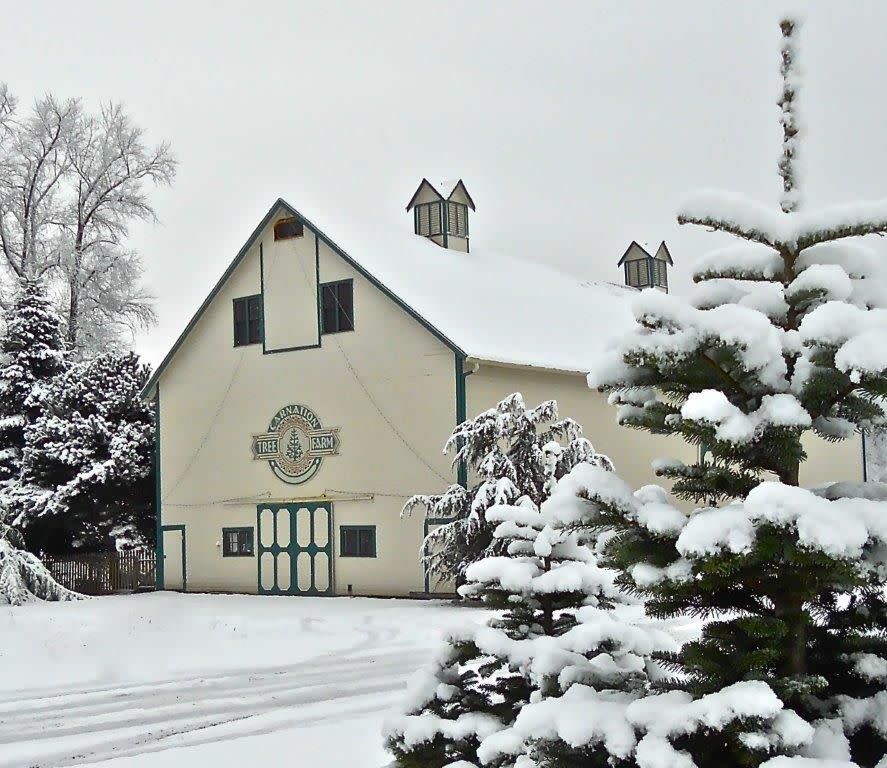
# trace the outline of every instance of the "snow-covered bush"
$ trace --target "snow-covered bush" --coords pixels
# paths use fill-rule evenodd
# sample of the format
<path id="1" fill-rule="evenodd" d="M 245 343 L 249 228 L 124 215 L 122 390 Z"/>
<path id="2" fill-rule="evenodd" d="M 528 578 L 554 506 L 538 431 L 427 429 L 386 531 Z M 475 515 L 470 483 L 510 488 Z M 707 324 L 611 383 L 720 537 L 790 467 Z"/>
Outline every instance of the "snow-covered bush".
<path id="1" fill-rule="evenodd" d="M 425 571 L 442 580 L 454 580 L 461 583 L 470 564 L 488 555 L 502 553 L 504 544 L 493 538 L 494 525 L 486 519 L 486 510 L 495 505 L 511 504 L 524 496 L 538 508 L 550 493 L 554 481 L 580 462 L 590 462 L 610 467 L 609 458 L 595 452 L 591 443 L 583 436 L 581 426 L 572 419 L 559 420 L 556 401 L 546 401 L 528 411 L 520 392 L 503 399 L 493 408 L 457 426 L 445 445 L 444 453 L 454 452 L 453 466 L 459 468 L 460 483 L 452 485 L 442 494 L 412 496 L 404 506 L 404 515 L 419 507 L 424 507 L 429 518 L 449 521 L 430 532 L 423 545 Z M 469 484 L 469 472 L 477 481 Z"/>
<path id="2" fill-rule="evenodd" d="M 665 459 L 655 466 L 678 496 L 707 505 L 687 516 L 671 505 L 661 489 L 647 488 L 634 495 L 603 474 L 585 493 L 590 502 L 573 526 L 610 532 L 602 563 L 620 570 L 619 584 L 643 596 L 652 617 L 696 616 L 708 620 L 701 638 L 660 659 L 672 672 L 668 686 L 691 707 L 753 682 L 755 707 L 771 701 L 772 721 L 759 714 L 732 720 L 704 719 L 659 735 L 687 755 L 646 761 L 639 746 L 636 758 L 640 765 L 757 765 L 769 756 L 831 758 L 873 768 L 887 752 L 884 667 L 887 663 L 887 503 L 880 487 L 857 488 L 840 484 L 815 492 L 799 487 L 805 433 L 835 442 L 884 427 L 887 386 L 887 290 L 874 255 L 854 237 L 887 233 L 887 201 L 863 202 L 804 211 L 800 204 L 797 167 L 801 126 L 794 107 L 800 81 L 796 67 L 796 23 L 783 20 L 782 153 L 779 168 L 784 190 L 780 211 L 731 193 L 705 191 L 685 204 L 678 221 L 728 233 L 742 242 L 707 255 L 695 269 L 696 288 L 689 301 L 652 290 L 641 293 L 634 305 L 638 327 L 593 368 L 589 384 L 609 393 L 623 424 L 655 433 L 677 435 L 700 447 L 699 458 L 690 464 Z"/>
<path id="3" fill-rule="evenodd" d="M 11 605 L 16 606 L 22 605 L 33 597 L 51 601 L 66 601 L 82 599 L 82 596 L 59 585 L 37 557 L 23 549 L 23 542 L 19 534 L 11 527 L 0 524 L 0 597 Z"/>
<path id="4" fill-rule="evenodd" d="M 153 460 L 154 421 L 150 407 L 138 396 L 150 372 L 135 354 L 110 354 L 74 366 L 48 384 L 40 399 L 42 412 L 26 429 L 20 481 L 4 495 L 16 514 L 14 523 L 22 529 L 31 550 L 58 553 L 73 549 L 102 550 L 113 540 L 124 545 L 153 542 Z"/>

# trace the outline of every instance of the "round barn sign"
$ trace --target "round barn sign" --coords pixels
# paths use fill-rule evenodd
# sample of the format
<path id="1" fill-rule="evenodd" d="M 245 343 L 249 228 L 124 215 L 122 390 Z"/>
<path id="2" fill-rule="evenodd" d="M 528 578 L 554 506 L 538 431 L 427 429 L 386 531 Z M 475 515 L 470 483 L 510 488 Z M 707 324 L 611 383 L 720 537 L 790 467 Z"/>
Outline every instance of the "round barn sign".
<path id="1" fill-rule="evenodd" d="M 323 428 L 316 414 L 305 405 L 287 405 L 279 410 L 271 420 L 266 433 L 253 435 L 252 450 L 255 459 L 267 461 L 275 475 L 285 482 L 292 484 L 304 483 L 317 473 L 324 457 L 337 454 L 339 447 L 338 428 Z"/>

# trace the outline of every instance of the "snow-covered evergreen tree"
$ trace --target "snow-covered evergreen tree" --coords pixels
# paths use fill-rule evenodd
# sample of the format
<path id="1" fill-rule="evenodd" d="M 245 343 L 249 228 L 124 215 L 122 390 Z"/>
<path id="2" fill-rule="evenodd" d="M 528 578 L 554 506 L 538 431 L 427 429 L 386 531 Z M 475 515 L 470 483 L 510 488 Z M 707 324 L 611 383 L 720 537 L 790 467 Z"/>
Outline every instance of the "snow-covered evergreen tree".
<path id="1" fill-rule="evenodd" d="M 558 420 L 557 403 L 547 400 L 529 411 L 520 393 L 515 393 L 501 401 L 493 408 L 457 426 L 443 449 L 447 453 L 454 452 L 453 467 L 461 467 L 476 478 L 476 483 L 453 484 L 441 495 L 414 495 L 403 508 L 406 515 L 417 507 L 424 507 L 429 518 L 449 521 L 429 533 L 423 546 L 426 572 L 443 580 L 451 579 L 461 584 L 468 565 L 491 554 L 502 554 L 505 542 L 495 540 L 492 534 L 495 526 L 486 519 L 486 511 L 494 505 L 511 504 L 525 496 L 538 508 L 550 493 L 555 481 L 580 462 L 597 463 L 611 468 L 608 458 L 595 452 L 593 446 L 582 434 L 582 427 L 572 419 Z"/>
<path id="2" fill-rule="evenodd" d="M 17 514 L 15 524 L 21 527 L 32 551 L 105 550 L 114 539 L 118 545 L 153 542 L 153 458 L 154 422 L 150 408 L 138 396 L 150 373 L 135 354 L 111 354 L 74 365 L 51 383 L 41 399 L 42 413 L 26 430 L 21 482 L 8 497 Z"/>
<path id="3" fill-rule="evenodd" d="M 796 22 L 782 21 L 782 155 L 778 166 L 784 189 L 780 211 L 734 194 L 708 191 L 695 196 L 682 210 L 678 221 L 728 233 L 742 242 L 705 256 L 695 269 L 696 290 L 689 301 L 649 290 L 634 303 L 638 327 L 589 377 L 590 384 L 610 393 L 622 423 L 658 434 L 677 435 L 700 447 L 699 459 L 688 466 L 678 461 L 660 461 L 657 472 L 673 480 L 676 495 L 708 504 L 684 520 L 660 498 L 655 504 L 632 505 L 628 496 L 592 499 L 598 510 L 589 524 L 616 532 L 606 550 L 608 564 L 621 570 L 620 582 L 645 596 L 652 616 L 698 616 L 709 620 L 700 639 L 669 658 L 674 692 L 696 703 L 753 681 L 761 704 L 774 693 L 792 734 L 766 737 L 743 722 L 737 727 L 718 721 L 666 735 L 670 744 L 688 755 L 668 765 L 755 765 L 768 756 L 809 755 L 874 767 L 887 751 L 885 671 L 887 667 L 887 503 L 883 488 L 840 484 L 814 492 L 800 487 L 800 469 L 806 455 L 802 439 L 809 431 L 833 442 L 884 426 L 887 375 L 887 290 L 878 276 L 876 257 L 854 237 L 887 233 L 887 201 L 845 204 L 812 211 L 802 207 L 797 160 L 802 126 L 797 116 Z"/>
<path id="4" fill-rule="evenodd" d="M 0 338 L 0 494 L 17 482 L 20 472 L 25 428 L 40 414 L 39 399 L 44 389 L 52 378 L 62 371 L 65 365 L 63 338 L 58 317 L 46 298 L 39 281 L 25 281 L 5 318 L 5 327 Z"/>
<path id="5" fill-rule="evenodd" d="M 509 766 L 516 760 L 535 760 L 540 765 L 603 765 L 619 749 L 593 737 L 580 744 L 551 730 L 526 729 L 524 712 L 544 710 L 549 699 L 561 700 L 565 709 L 576 709 L 576 693 L 600 691 L 603 698 L 613 698 L 623 709 L 649 687 L 647 660 L 653 652 L 676 648 L 671 636 L 643 621 L 639 605 L 627 605 L 625 595 L 613 585 L 615 573 L 598 567 L 590 539 L 550 522 L 560 520 L 565 502 L 572 514 L 586 503 L 577 492 L 587 469 L 608 477 L 612 464 L 588 443 L 578 446 L 572 439 L 567 449 L 552 440 L 540 448 L 537 458 L 517 465 L 531 467 L 533 482 L 522 483 L 544 500 L 540 507 L 532 497 L 515 489 L 522 481 L 515 465 L 511 474 L 500 474 L 495 493 L 508 502 L 487 501 L 489 491 L 482 482 L 475 491 L 482 497 L 484 520 L 495 528 L 489 554 L 466 567 L 462 596 L 479 598 L 496 612 L 482 627 L 472 623 L 450 632 L 433 663 L 414 678 L 402 714 L 389 719 L 385 728 L 388 747 L 402 766 L 434 768 L 451 764 Z M 496 440 L 488 441 L 487 455 L 474 457 L 477 466 L 499 466 L 506 460 Z M 511 398 L 483 416 L 511 413 L 524 404 Z M 567 450 L 581 451 L 582 460 L 569 460 L 573 471 L 560 481 Z M 545 403 L 543 412 L 555 419 L 555 404 Z M 526 437 L 527 451 L 534 451 L 532 438 Z M 578 424 L 570 432 L 578 439 Z"/>
<path id="6" fill-rule="evenodd" d="M 24 550 L 24 543 L 19 533 L 9 526 L 0 523 L 0 597 L 13 606 L 22 605 L 33 597 L 50 601 L 67 601 L 81 599 L 82 596 L 58 584 L 40 560 L 32 554 Z"/>

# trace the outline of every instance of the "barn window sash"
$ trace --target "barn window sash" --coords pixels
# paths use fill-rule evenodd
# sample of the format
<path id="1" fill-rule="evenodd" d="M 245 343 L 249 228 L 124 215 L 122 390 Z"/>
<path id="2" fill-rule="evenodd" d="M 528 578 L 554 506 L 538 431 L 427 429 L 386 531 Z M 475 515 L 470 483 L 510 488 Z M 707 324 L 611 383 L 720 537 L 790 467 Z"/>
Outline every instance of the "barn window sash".
<path id="1" fill-rule="evenodd" d="M 340 526 L 340 557 L 353 557 L 376 558 L 376 526 Z"/>
<path id="2" fill-rule="evenodd" d="M 339 281 L 321 284 L 321 318 L 323 334 L 336 333 L 354 330 L 353 279 Z"/>
<path id="3" fill-rule="evenodd" d="M 236 298 L 233 302 L 233 324 L 234 346 L 240 346 L 261 343 L 264 337 L 263 303 L 261 294 L 252 296 Z"/>
<path id="4" fill-rule="evenodd" d="M 223 557 L 250 557 L 254 556 L 254 529 L 250 527 L 231 527 L 222 529 Z"/>

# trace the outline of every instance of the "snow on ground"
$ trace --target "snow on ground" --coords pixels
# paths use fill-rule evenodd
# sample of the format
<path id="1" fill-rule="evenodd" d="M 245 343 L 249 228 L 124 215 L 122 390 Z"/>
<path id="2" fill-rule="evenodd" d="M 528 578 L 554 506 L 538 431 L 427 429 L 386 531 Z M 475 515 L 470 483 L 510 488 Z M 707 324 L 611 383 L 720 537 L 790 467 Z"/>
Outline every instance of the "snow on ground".
<path id="1" fill-rule="evenodd" d="M 382 748 L 380 729 L 385 710 L 396 703 L 410 673 L 425 662 L 444 628 L 466 619 L 484 621 L 485 611 L 436 602 L 350 598 L 305 598 L 161 593 L 101 598 L 75 603 L 33 603 L 17 609 L 0 604 L 0 768 L 26 768 L 93 764 L 113 768 L 241 768 L 260 755 L 276 755 L 290 766 L 377 768 L 390 760 Z"/>

